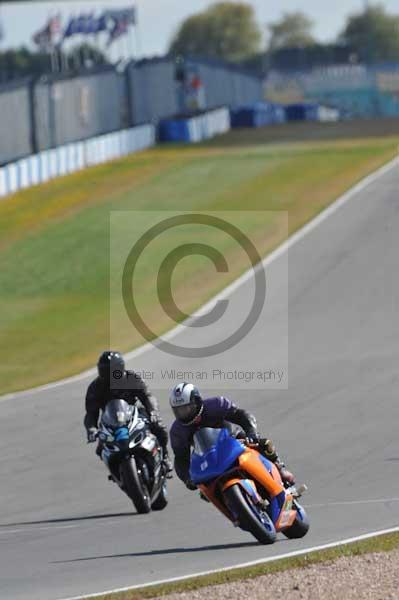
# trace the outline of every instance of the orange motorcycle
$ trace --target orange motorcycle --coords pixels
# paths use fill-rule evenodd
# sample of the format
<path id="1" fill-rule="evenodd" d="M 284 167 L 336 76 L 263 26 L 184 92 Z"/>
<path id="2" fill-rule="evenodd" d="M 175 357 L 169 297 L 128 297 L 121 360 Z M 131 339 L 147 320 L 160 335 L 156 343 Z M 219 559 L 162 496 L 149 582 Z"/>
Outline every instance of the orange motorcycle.
<path id="1" fill-rule="evenodd" d="M 242 440 L 234 438 L 227 429 L 202 428 L 194 434 L 194 449 L 191 457 L 190 476 L 205 498 L 212 503 L 230 520 L 242 529 L 249 532 L 261 543 L 270 544 L 275 541 L 277 532 L 282 532 L 287 538 L 302 538 L 309 530 L 309 521 L 305 510 L 297 501 L 307 486 L 285 488 L 277 467 L 260 453 L 256 444 L 247 444 Z"/>

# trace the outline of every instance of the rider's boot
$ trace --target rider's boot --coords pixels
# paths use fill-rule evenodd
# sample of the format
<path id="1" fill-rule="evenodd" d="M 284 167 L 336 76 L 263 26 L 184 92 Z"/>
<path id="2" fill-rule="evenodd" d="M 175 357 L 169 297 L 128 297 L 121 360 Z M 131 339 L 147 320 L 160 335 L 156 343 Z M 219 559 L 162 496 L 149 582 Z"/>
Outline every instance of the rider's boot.
<path id="1" fill-rule="evenodd" d="M 287 469 L 283 461 L 279 457 L 277 453 L 276 449 L 272 441 L 268 439 L 260 439 L 260 445 L 263 455 L 269 460 L 275 464 L 278 469 L 283 482 L 285 487 L 289 487 L 295 484 L 295 478 L 293 474 Z"/>
<path id="2" fill-rule="evenodd" d="M 288 470 L 283 462 L 278 458 L 275 462 L 285 487 L 289 487 L 294 485 L 295 483 L 295 478 L 293 474 L 293 473 Z"/>
<path id="3" fill-rule="evenodd" d="M 97 446 L 95 452 L 98 457 L 102 460 L 102 451 L 104 447 L 103 442 L 100 440 L 98 440 Z"/>
<path id="4" fill-rule="evenodd" d="M 172 474 L 173 468 L 172 463 L 169 457 L 168 451 L 164 449 L 163 456 L 163 463 L 165 470 L 166 476 L 168 479 L 172 478 Z"/>

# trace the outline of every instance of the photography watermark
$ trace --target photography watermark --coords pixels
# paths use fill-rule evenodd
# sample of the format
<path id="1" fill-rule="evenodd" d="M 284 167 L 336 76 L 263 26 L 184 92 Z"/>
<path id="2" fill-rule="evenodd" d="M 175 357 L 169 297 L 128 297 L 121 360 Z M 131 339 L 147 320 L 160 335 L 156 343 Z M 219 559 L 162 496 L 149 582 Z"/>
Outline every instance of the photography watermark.
<path id="1" fill-rule="evenodd" d="M 227 370 L 214 368 L 210 371 L 200 370 L 195 371 L 187 370 L 184 371 L 175 369 L 161 369 L 160 372 L 152 370 L 145 370 L 141 371 L 135 370 L 133 374 L 129 372 L 125 373 L 118 369 L 112 371 L 112 380 L 117 381 L 124 379 L 123 384 L 129 389 L 134 389 L 134 385 L 139 379 L 143 379 L 149 382 L 159 381 L 159 375 L 162 381 L 173 387 L 175 381 L 184 381 L 211 382 L 215 385 L 222 383 L 232 383 L 243 382 L 247 383 L 256 382 L 261 382 L 263 383 L 271 381 L 281 384 L 285 376 L 284 371 L 276 370 L 252 370 L 252 371 L 236 369 L 232 370 Z"/>
<path id="2" fill-rule="evenodd" d="M 138 356 L 134 368 L 157 388 L 170 387 L 179 379 L 201 381 L 201 386 L 258 387 L 283 388 L 288 386 L 288 276 L 286 260 L 282 257 L 278 273 L 265 268 L 262 258 L 277 234 L 285 238 L 287 231 L 287 214 L 281 212 L 259 211 L 189 212 L 115 211 L 110 214 L 110 339 L 112 348 L 119 348 L 121 339 L 130 341 L 131 347 L 147 343 L 152 347 Z M 116 387 L 123 376 L 115 370 L 111 379 Z"/>

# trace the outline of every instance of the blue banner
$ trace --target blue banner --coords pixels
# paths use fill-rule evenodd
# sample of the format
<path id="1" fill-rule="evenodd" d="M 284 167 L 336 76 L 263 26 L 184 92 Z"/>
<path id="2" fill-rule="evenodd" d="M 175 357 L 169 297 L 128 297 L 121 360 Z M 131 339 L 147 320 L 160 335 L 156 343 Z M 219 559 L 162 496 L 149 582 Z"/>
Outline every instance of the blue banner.
<path id="1" fill-rule="evenodd" d="M 99 16 L 94 16 L 94 14 L 82 14 L 77 17 L 71 17 L 63 33 L 63 38 L 66 39 L 78 34 L 87 35 L 97 34 L 101 32 L 109 32 L 109 43 L 110 43 L 128 31 L 129 27 L 136 24 L 136 12 L 134 7 L 130 8 L 117 10 L 108 10 Z"/>

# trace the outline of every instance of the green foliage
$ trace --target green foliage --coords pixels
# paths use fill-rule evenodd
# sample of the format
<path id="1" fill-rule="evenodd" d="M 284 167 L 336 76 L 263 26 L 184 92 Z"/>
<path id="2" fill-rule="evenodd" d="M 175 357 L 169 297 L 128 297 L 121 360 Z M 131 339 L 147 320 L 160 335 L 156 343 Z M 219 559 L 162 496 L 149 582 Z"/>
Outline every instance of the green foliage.
<path id="1" fill-rule="evenodd" d="M 47 54 L 30 52 L 25 46 L 15 50 L 8 50 L 0 53 L 0 83 L 18 77 L 24 77 L 41 74 L 49 71 L 51 67 L 50 62 L 50 58 Z"/>
<path id="2" fill-rule="evenodd" d="M 313 22 L 309 17 L 302 12 L 286 12 L 281 19 L 269 25 L 270 37 L 269 47 L 271 51 L 277 50 L 283 48 L 299 48 L 311 45 L 315 43 L 315 39 L 312 34 Z"/>
<path id="3" fill-rule="evenodd" d="M 88 67 L 102 65 L 109 63 L 107 59 L 103 52 L 91 45 L 87 43 L 83 43 L 76 46 L 71 49 L 67 56 L 67 60 L 69 65 L 76 66 L 86 66 Z"/>
<path id="4" fill-rule="evenodd" d="M 399 15 L 389 14 L 382 4 L 370 5 L 367 10 L 350 16 L 343 31 L 340 36 L 340 40 L 347 45 L 352 46 L 360 59 L 367 62 L 390 61 L 395 61 L 399 60 Z"/>
<path id="5" fill-rule="evenodd" d="M 249 5 L 244 3 L 236 3 L 222 2 L 211 6 L 203 12 L 187 18 L 181 25 L 170 46 L 169 52 L 174 55 L 189 55 L 223 59 L 232 62 L 239 62 L 259 52 L 261 45 L 261 31 L 256 22 L 253 8 Z"/>
<path id="6" fill-rule="evenodd" d="M 19 78 L 28 77 L 36 77 L 51 72 L 52 68 L 52 63 L 50 54 L 41 52 L 32 52 L 24 46 L 17 49 L 0 52 L 0 83 Z M 101 51 L 87 43 L 85 43 L 71 49 L 69 53 L 63 57 L 62 61 L 58 51 L 56 59 L 59 69 L 62 63 L 62 69 L 78 69 L 84 66 L 89 67 L 105 64 L 108 62 L 106 57 Z"/>

